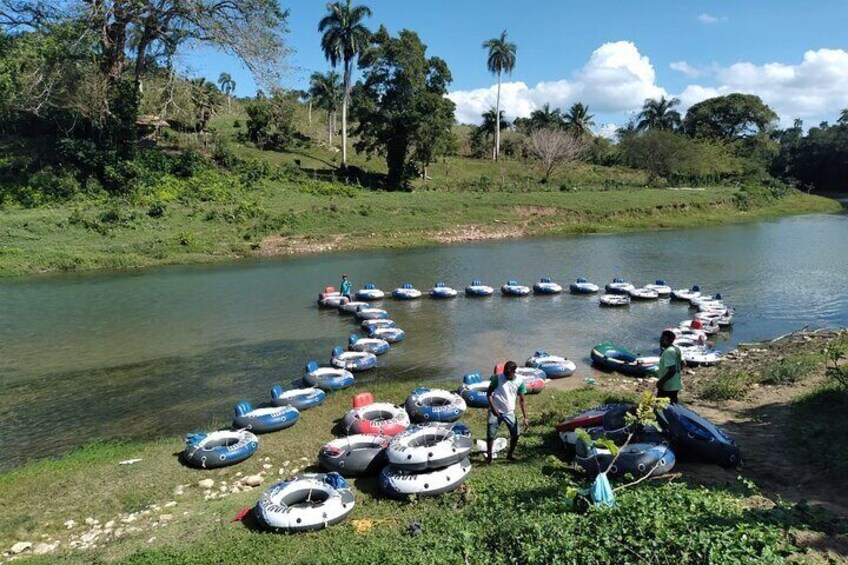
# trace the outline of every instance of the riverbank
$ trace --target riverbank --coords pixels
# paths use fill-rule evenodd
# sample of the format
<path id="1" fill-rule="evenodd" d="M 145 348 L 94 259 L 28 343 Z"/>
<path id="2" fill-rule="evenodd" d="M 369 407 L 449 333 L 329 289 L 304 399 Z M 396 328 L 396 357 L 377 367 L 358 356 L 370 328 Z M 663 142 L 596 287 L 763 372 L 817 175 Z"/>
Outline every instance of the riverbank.
<path id="1" fill-rule="evenodd" d="M 191 199 L 160 191 L 152 201 L 87 200 L 49 207 L 3 211 L 0 238 L 0 276 L 99 269 L 130 269 L 147 266 L 217 262 L 249 257 L 437 245 L 495 239 L 677 228 L 763 219 L 793 214 L 826 213 L 842 210 L 838 201 L 794 191 L 780 199 L 750 199 L 736 188 L 719 187 L 695 190 L 582 187 L 576 191 L 500 192 L 451 192 L 425 191 L 410 193 L 375 192 L 342 184 L 307 180 L 291 181 L 264 181 L 249 190 L 230 188 L 226 178 L 213 175 L 208 178 L 200 177 L 179 190 L 192 191 Z"/>
<path id="2" fill-rule="evenodd" d="M 402 555 L 406 563 L 548 561 L 568 553 L 575 561 L 630 563 L 662 561 L 672 554 L 678 562 L 777 563 L 788 557 L 803 561 L 839 560 L 846 553 L 846 498 L 835 470 L 827 461 L 846 452 L 846 409 L 821 410 L 822 394 L 830 406 L 846 406 L 846 393 L 825 376 L 821 350 L 847 347 L 845 331 L 794 334 L 777 341 L 740 347 L 721 368 L 693 369 L 687 376 L 683 401 L 723 425 L 739 440 L 747 463 L 740 472 L 695 464 L 681 464 L 671 476 L 618 493 L 619 508 L 581 513 L 570 507 L 564 492 L 588 483 L 560 458 L 562 454 L 552 424 L 575 411 L 598 403 L 631 399 L 652 384 L 613 375 L 599 376 L 597 386 L 574 389 L 574 379 L 554 382 L 541 395 L 529 397 L 530 429 L 520 443 L 520 463 L 499 462 L 483 468 L 477 455 L 469 481 L 459 492 L 431 500 L 396 502 L 380 496 L 374 479 L 356 479 L 357 507 L 347 522 L 323 532 L 294 536 L 259 534 L 232 520 L 241 509 L 249 507 L 276 478 L 310 469 L 320 445 L 331 437 L 333 422 L 349 407 L 351 396 L 366 386 L 331 395 L 322 406 L 304 413 L 295 428 L 262 437 L 258 454 L 237 467 L 205 472 L 183 468 L 176 460 L 181 444 L 177 437 L 132 444 L 100 444 L 84 448 L 58 460 L 35 462 L 0 476 L 0 548 L 7 551 L 20 542 L 33 544 L 19 554 L 31 563 L 113 561 L 155 563 L 261 562 L 284 556 L 290 562 L 393 562 Z M 728 400 L 709 400 L 709 384 L 745 373 L 745 388 Z M 401 403 L 411 389 L 408 383 L 385 382 L 367 386 L 378 399 Z M 464 420 L 477 438 L 485 431 L 483 411 L 471 410 Z M 777 361 L 800 366 L 805 358 L 804 371 L 784 370 L 781 378 L 771 381 Z M 409 535 L 412 522 L 419 524 L 421 535 Z M 801 441 L 811 431 L 817 437 Z"/>

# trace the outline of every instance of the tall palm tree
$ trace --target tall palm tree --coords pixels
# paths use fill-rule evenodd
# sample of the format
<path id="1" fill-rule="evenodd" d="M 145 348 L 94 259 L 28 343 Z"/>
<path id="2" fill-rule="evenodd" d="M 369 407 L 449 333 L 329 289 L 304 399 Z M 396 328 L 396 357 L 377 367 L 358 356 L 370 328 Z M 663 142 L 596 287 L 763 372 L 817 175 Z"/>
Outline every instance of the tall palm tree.
<path id="1" fill-rule="evenodd" d="M 842 110 L 840 116 L 837 121 L 838 125 L 848 126 L 848 108 Z"/>
<path id="2" fill-rule="evenodd" d="M 332 138 L 336 113 L 342 104 L 343 94 L 343 86 L 339 74 L 331 70 L 326 73 L 313 73 L 310 78 L 310 87 L 309 91 L 310 103 L 314 102 L 318 107 L 324 109 L 327 113 L 328 146 L 332 147 Z"/>
<path id="3" fill-rule="evenodd" d="M 503 110 L 498 112 L 495 108 L 491 108 L 482 114 L 483 122 L 478 128 L 488 137 L 490 135 L 495 136 L 497 131 L 504 129 L 509 127 L 510 123 L 505 119 Z M 496 115 L 500 117 L 496 121 Z"/>
<path id="4" fill-rule="evenodd" d="M 516 64 L 516 54 L 517 48 L 516 44 L 507 41 L 507 33 L 505 29 L 499 37 L 488 40 L 483 43 L 483 48 L 488 50 L 487 68 L 492 73 L 497 75 L 498 82 L 497 86 L 496 115 L 500 115 L 500 106 L 501 78 L 503 73 L 511 74 Z M 493 160 L 499 159 L 500 133 L 500 120 L 496 120 L 495 140 L 493 150 Z"/>
<path id="5" fill-rule="evenodd" d="M 346 168 L 347 160 L 347 108 L 350 96 L 353 65 L 354 59 L 362 53 L 368 46 L 371 35 L 370 30 L 363 25 L 362 21 L 373 13 L 367 6 L 353 6 L 350 0 L 338 1 L 327 4 L 327 14 L 320 21 L 318 27 L 319 32 L 323 32 L 321 43 L 322 49 L 327 60 L 335 67 L 342 62 L 344 76 L 342 104 L 342 166 Z"/>
<path id="6" fill-rule="evenodd" d="M 224 92 L 227 97 L 227 104 L 228 112 L 230 111 L 230 107 L 231 93 L 235 90 L 236 84 L 231 75 L 226 72 L 222 72 L 219 76 L 217 81 L 220 89 Z"/>
<path id="7" fill-rule="evenodd" d="M 541 109 L 534 110 L 530 115 L 529 120 L 530 130 L 545 129 L 553 129 L 562 128 L 564 124 L 564 118 L 560 109 L 551 109 L 550 103 L 545 103 Z"/>
<path id="8" fill-rule="evenodd" d="M 577 137 L 592 136 L 591 127 L 595 125 L 593 120 L 594 116 L 589 113 L 589 106 L 585 105 L 580 102 L 575 102 L 569 109 L 564 118 L 565 127 Z"/>
<path id="9" fill-rule="evenodd" d="M 666 99 L 663 95 L 660 99 L 646 99 L 643 105 L 643 109 L 637 116 L 637 128 L 641 131 L 652 129 L 669 130 L 673 130 L 679 128 L 681 124 L 681 114 L 674 108 L 680 104 L 680 100 L 677 98 Z"/>
<path id="10" fill-rule="evenodd" d="M 639 130 L 635 121 L 631 118 L 626 124 L 617 128 L 615 133 L 619 141 L 623 141 L 622 140 L 637 134 Z"/>

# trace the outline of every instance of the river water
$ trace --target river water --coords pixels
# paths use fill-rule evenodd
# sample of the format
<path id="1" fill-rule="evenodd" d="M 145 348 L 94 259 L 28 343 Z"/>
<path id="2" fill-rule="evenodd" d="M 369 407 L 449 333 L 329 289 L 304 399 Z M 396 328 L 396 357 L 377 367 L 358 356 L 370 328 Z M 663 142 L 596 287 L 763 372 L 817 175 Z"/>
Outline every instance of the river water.
<path id="1" fill-rule="evenodd" d="M 772 337 L 805 326 L 848 326 L 848 215 L 807 215 L 764 222 L 664 232 L 507 241 L 409 250 L 326 255 L 209 266 L 173 267 L 134 272 L 57 275 L 0 281 L 0 469 L 34 458 L 56 455 L 94 439 L 137 438 L 183 433 L 227 418 L 238 399 L 267 400 L 271 384 L 297 379 L 309 358 L 327 362 L 332 346 L 343 343 L 356 326 L 334 311 L 318 311 L 314 301 L 317 291 L 349 272 L 356 288 L 371 280 L 386 291 L 408 280 L 424 291 L 440 280 L 461 289 L 476 277 L 497 288 L 511 277 L 529 285 L 543 275 L 566 284 L 580 275 L 601 284 L 618 275 L 640 285 L 664 277 L 675 289 L 698 284 L 707 292 L 719 291 L 737 310 L 735 328 L 715 340 L 718 349 L 731 349 L 736 343 Z M 414 383 L 447 378 L 459 380 L 464 372 L 489 369 L 496 360 L 523 360 L 539 348 L 578 360 L 578 379 L 590 374 L 588 354 L 593 345 L 607 339 L 645 353 L 654 348 L 660 330 L 691 315 L 686 305 L 666 302 L 636 303 L 625 309 L 601 309 L 594 298 L 565 295 L 550 297 L 467 299 L 403 302 L 387 299 L 382 302 L 408 338 L 379 360 L 382 367 L 360 379 L 400 378 Z"/>

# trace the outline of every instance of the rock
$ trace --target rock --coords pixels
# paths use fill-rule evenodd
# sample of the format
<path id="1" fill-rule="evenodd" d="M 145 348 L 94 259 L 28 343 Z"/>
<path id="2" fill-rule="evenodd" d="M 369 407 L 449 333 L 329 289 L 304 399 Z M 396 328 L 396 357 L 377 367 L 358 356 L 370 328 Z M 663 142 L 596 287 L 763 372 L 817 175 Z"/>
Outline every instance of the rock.
<path id="1" fill-rule="evenodd" d="M 182 496 L 184 493 L 184 488 L 181 484 L 174 488 L 173 495 L 176 496 Z"/>
<path id="2" fill-rule="evenodd" d="M 127 524 L 131 523 L 137 520 L 137 515 L 133 513 L 134 514 L 130 514 L 125 517 L 121 519 L 121 522 Z"/>
<path id="3" fill-rule="evenodd" d="M 198 482 L 198 486 L 203 489 L 211 489 L 214 485 L 214 480 L 212 479 L 204 479 Z"/>
<path id="4" fill-rule="evenodd" d="M 141 461 L 144 460 L 140 458 L 136 458 L 134 459 L 130 459 L 122 461 L 121 461 L 117 464 L 121 465 L 131 465 Z"/>
<path id="5" fill-rule="evenodd" d="M 147 543 L 153 543 L 156 539 L 156 537 L 152 537 L 147 540 Z"/>
<path id="6" fill-rule="evenodd" d="M 59 542 L 55 542 L 53 543 L 41 543 L 37 544 L 33 550 L 33 553 L 37 555 L 43 555 L 51 552 L 55 550 L 59 546 Z"/>
<path id="7" fill-rule="evenodd" d="M 94 542 L 101 532 L 96 531 L 90 531 L 80 536 L 80 541 L 84 544 L 90 544 Z"/>
<path id="8" fill-rule="evenodd" d="M 75 521 L 73 520 L 67 520 L 64 524 L 65 528 L 70 530 L 71 529 L 75 526 Z"/>
<path id="9" fill-rule="evenodd" d="M 240 477 L 244 474 L 240 471 L 235 474 L 236 477 Z"/>
<path id="10" fill-rule="evenodd" d="M 85 524 L 91 526 L 93 526 L 99 524 L 99 521 L 90 517 L 89 517 L 85 519 Z"/>
<path id="11" fill-rule="evenodd" d="M 303 461 L 309 462 L 308 461 L 310 460 L 306 457 L 301 457 L 300 460 Z"/>
<path id="12" fill-rule="evenodd" d="M 219 487 L 219 491 L 221 492 L 225 492 L 229 489 L 228 488 L 226 484 L 221 484 Z"/>
<path id="13" fill-rule="evenodd" d="M 162 522 L 166 522 L 173 519 L 173 515 L 171 514 L 161 514 L 159 517 L 159 521 Z"/>
<path id="14" fill-rule="evenodd" d="M 164 508 L 170 508 L 177 505 L 177 502 L 175 501 L 170 501 L 164 505 Z M 107 523 L 107 527 L 109 527 L 108 525 Z"/>
<path id="15" fill-rule="evenodd" d="M 247 477 L 242 481 L 248 486 L 255 487 L 259 486 L 263 482 L 263 478 L 259 475 L 252 475 Z"/>
<path id="16" fill-rule="evenodd" d="M 31 549 L 33 545 L 31 542 L 17 542 L 10 548 L 10 553 L 16 555 L 20 554 Z"/>
<path id="17" fill-rule="evenodd" d="M 290 460 L 289 462 L 288 460 L 283 462 L 283 467 L 288 467 L 290 464 Z"/>
<path id="18" fill-rule="evenodd" d="M 109 520 L 104 526 L 105 529 L 110 529 L 114 528 L 115 524 L 115 521 L 113 520 Z"/>
<path id="19" fill-rule="evenodd" d="M 268 463 L 264 464 L 263 465 L 263 469 L 267 470 L 272 468 L 273 466 L 270 464 L 266 464 Z"/>
<path id="20" fill-rule="evenodd" d="M 287 472 L 286 469 L 282 468 L 280 468 L 278 472 L 278 473 L 280 476 L 284 476 Z"/>

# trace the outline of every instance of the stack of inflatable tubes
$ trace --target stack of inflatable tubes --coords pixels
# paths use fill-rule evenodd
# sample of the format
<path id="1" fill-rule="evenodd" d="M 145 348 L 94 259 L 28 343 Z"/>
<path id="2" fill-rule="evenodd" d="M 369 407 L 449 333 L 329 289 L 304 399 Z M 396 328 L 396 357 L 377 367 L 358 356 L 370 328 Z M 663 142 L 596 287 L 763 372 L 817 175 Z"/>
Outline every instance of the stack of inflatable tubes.
<path id="1" fill-rule="evenodd" d="M 195 467 L 208 469 L 222 467 L 235 464 L 245 460 L 254 454 L 258 446 L 259 441 L 256 435 L 246 430 L 226 430 L 207 433 L 191 433 L 186 435 L 186 447 L 182 455 L 183 463 Z"/>
<path id="2" fill-rule="evenodd" d="M 304 381 L 311 386 L 319 388 L 325 391 L 333 391 L 342 389 L 350 386 L 354 384 L 354 376 L 350 371 L 343 369 L 332 367 L 319 367 L 318 363 L 313 360 L 306 365 L 304 376 Z"/>
<path id="3" fill-rule="evenodd" d="M 285 429 L 294 425 L 299 418 L 299 410 L 293 406 L 289 405 L 254 408 L 249 402 L 243 401 L 234 406 L 235 415 L 232 425 L 234 429 L 247 429 L 254 433 L 268 433 Z"/>
<path id="4" fill-rule="evenodd" d="M 453 491 L 465 481 L 471 469 L 471 465 L 468 456 L 474 446 L 469 431 L 464 425 L 431 423 L 426 425 L 412 426 L 391 440 L 387 449 L 388 466 L 383 469 L 380 476 L 380 488 L 389 496 L 401 498 L 412 495 L 421 496 L 434 496 Z"/>
<path id="5" fill-rule="evenodd" d="M 362 406 L 356 407 L 345 414 L 342 423 L 346 434 L 377 434 L 390 437 L 400 433 L 410 426 L 410 418 L 406 411 L 401 407 L 385 402 L 373 402 Z"/>
<path id="6" fill-rule="evenodd" d="M 264 493 L 253 510 L 258 526 L 267 531 L 291 533 L 321 529 L 344 520 L 352 511 L 355 505 L 355 496 L 345 480 L 336 472 L 326 474 L 303 474 L 291 479 L 278 482 Z"/>
<path id="7" fill-rule="evenodd" d="M 324 444 L 318 454 L 318 461 L 321 466 L 329 471 L 337 472 L 346 477 L 366 476 L 378 474 L 386 464 L 386 450 L 389 444 L 389 439 L 383 435 L 371 434 L 355 434 L 336 439 Z"/>
<path id="8" fill-rule="evenodd" d="M 408 398 L 405 404 L 406 411 L 414 422 L 453 422 L 459 419 L 466 411 L 467 405 L 460 395 L 446 390 L 423 387 L 418 387 Z"/>
<path id="9" fill-rule="evenodd" d="M 271 402 L 276 406 L 283 406 L 290 405 L 301 411 L 320 405 L 326 399 L 326 393 L 321 389 L 317 387 L 284 389 L 281 385 L 277 384 L 272 387 L 271 392 Z"/>

